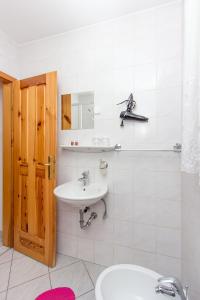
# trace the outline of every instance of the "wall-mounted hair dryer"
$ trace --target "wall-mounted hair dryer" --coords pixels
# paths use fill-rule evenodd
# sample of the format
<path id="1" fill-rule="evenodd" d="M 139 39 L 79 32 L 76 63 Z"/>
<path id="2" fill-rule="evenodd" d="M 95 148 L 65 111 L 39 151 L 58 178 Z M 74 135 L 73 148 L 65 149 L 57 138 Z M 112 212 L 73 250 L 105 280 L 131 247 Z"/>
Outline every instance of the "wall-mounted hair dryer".
<path id="1" fill-rule="evenodd" d="M 134 120 L 146 122 L 148 121 L 148 118 L 143 116 L 139 115 L 133 113 L 133 109 L 135 108 L 136 104 L 136 102 L 133 97 L 133 94 L 131 93 L 128 99 L 121 102 L 116 105 L 120 105 L 124 103 L 127 103 L 127 107 L 126 111 L 122 111 L 120 114 L 120 118 L 122 119 L 120 126 L 124 126 L 124 120 Z"/>

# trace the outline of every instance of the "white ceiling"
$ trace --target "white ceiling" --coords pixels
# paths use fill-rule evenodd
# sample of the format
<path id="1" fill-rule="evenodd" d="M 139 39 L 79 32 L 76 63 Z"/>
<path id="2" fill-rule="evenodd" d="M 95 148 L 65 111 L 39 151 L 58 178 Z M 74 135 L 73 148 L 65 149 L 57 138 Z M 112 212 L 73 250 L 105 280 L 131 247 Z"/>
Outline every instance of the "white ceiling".
<path id="1" fill-rule="evenodd" d="M 170 0 L 0 0 L 0 28 L 17 42 L 22 43 L 49 36 L 96 23 L 106 20 L 124 15 L 132 12 L 149 8 L 155 6 L 170 2 Z"/>

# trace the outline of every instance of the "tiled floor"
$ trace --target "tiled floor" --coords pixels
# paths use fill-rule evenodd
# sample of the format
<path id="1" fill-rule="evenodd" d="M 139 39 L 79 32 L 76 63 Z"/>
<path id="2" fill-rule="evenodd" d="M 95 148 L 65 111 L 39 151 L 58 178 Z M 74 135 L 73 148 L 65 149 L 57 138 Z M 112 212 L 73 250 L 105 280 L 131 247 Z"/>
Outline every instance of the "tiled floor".
<path id="1" fill-rule="evenodd" d="M 2 246 L 0 246 L 0 300 L 33 300 L 40 294 L 46 290 L 57 287 L 70 287 L 73 289 L 78 300 L 95 300 L 94 288 L 97 277 L 105 267 L 87 262 L 71 257 L 59 254 L 57 256 L 57 264 L 55 268 L 49 268 L 38 262 L 17 252 Z"/>

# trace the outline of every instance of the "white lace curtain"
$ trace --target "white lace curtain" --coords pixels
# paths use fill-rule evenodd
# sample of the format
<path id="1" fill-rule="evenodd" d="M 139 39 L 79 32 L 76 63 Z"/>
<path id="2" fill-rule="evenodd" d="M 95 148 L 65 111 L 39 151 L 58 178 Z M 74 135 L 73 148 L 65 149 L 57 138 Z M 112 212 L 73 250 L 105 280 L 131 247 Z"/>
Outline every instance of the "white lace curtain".
<path id="1" fill-rule="evenodd" d="M 182 161 L 182 170 L 189 173 L 200 173 L 200 0 L 184 0 L 184 48 L 183 91 L 183 126 L 182 130 L 183 134 L 183 138 L 182 142 L 183 144 Z"/>

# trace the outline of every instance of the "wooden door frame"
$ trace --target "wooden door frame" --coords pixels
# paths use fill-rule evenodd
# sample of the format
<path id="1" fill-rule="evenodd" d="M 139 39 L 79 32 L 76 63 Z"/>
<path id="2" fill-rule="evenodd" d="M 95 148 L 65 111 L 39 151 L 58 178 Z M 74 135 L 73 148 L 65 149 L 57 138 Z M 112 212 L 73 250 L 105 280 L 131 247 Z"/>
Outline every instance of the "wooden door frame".
<path id="1" fill-rule="evenodd" d="M 0 72 L 0 80 L 3 84 L 3 191 L 2 195 L 3 215 L 2 213 L 3 221 L 3 245 L 9 247 L 13 247 L 14 238 L 13 233 L 14 228 L 13 227 L 13 223 L 14 219 L 13 214 L 13 118 L 12 114 L 13 100 L 13 82 L 17 79 L 1 71 Z"/>

